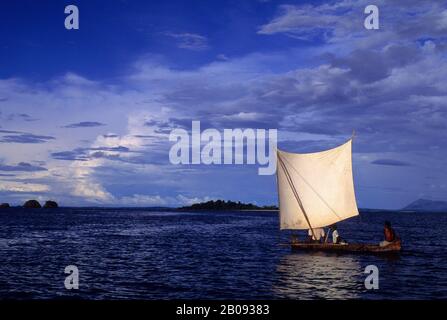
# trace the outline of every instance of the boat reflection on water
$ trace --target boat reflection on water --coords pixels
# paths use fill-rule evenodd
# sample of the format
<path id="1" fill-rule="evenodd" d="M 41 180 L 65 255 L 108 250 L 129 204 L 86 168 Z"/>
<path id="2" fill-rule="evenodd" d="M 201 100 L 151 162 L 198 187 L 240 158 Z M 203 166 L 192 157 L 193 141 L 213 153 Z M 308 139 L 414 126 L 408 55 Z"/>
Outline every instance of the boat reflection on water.
<path id="1" fill-rule="evenodd" d="M 277 273 L 278 277 L 275 282 L 273 287 L 273 291 L 277 298 L 294 299 L 352 299 L 359 298 L 364 289 L 364 273 L 359 260 L 354 255 L 340 255 L 321 252 L 316 252 L 308 253 L 295 253 L 284 256 L 280 261 L 277 267 Z"/>

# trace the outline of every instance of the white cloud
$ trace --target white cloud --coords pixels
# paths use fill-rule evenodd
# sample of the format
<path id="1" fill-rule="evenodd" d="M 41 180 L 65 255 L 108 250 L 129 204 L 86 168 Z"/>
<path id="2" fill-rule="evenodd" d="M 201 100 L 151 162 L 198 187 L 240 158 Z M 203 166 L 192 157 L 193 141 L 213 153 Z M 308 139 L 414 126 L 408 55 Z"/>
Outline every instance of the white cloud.
<path id="1" fill-rule="evenodd" d="M 339 38 L 343 38 L 347 36 L 354 37 L 362 31 L 363 25 L 363 21 L 362 10 L 358 9 L 364 7 L 365 1 L 354 1 L 346 0 L 344 1 L 339 1 L 328 4 L 316 5 L 283 5 L 279 6 L 279 14 L 269 22 L 259 27 L 258 34 L 265 35 L 270 35 L 282 33 L 292 37 L 304 40 L 310 40 L 316 37 L 323 37 L 323 39 L 329 40 L 335 37 Z"/>

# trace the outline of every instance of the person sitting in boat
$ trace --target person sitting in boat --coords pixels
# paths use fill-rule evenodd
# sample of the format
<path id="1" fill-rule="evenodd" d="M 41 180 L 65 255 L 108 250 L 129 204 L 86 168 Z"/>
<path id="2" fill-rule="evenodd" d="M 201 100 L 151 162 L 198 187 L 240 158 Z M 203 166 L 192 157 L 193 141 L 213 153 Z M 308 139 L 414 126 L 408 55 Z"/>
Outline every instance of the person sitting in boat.
<path id="1" fill-rule="evenodd" d="M 312 233 L 312 229 L 309 229 L 308 232 L 308 241 L 311 242 L 316 242 L 320 243 L 323 239 L 324 241 L 325 233 L 323 228 L 314 228 Z"/>
<path id="2" fill-rule="evenodd" d="M 384 226 L 384 236 L 385 240 L 381 242 L 380 241 L 380 246 L 386 246 L 390 244 L 398 239 L 394 230 L 391 226 L 391 224 L 389 221 L 385 221 Z"/>
<path id="3" fill-rule="evenodd" d="M 332 231 L 332 236 L 333 244 L 347 244 L 345 240 L 340 237 L 337 229 L 337 225 L 335 224 L 334 224 L 330 226 L 330 230 Z"/>

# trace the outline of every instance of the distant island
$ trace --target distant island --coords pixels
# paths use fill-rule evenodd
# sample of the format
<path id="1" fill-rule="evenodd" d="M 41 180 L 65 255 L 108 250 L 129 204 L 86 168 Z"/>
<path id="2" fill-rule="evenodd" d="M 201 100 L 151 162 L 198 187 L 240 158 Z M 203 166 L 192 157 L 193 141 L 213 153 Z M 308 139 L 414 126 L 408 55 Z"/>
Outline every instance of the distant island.
<path id="1" fill-rule="evenodd" d="M 24 201 L 26 202 L 21 207 L 29 209 L 41 209 L 39 208 L 50 209 L 57 208 L 59 207 L 57 202 L 52 200 L 47 200 L 43 206 L 37 201 L 38 200 L 32 199 L 31 200 Z M 6 209 L 11 208 L 10 204 L 8 203 L 1 203 L 0 205 L 0 209 Z"/>
<path id="2" fill-rule="evenodd" d="M 447 212 L 447 202 L 445 201 L 438 201 L 423 199 L 418 199 L 400 210 L 405 211 L 420 211 L 439 212 Z"/>
<path id="3" fill-rule="evenodd" d="M 252 210 L 258 210 L 273 211 L 279 209 L 275 206 L 258 206 L 250 203 L 246 204 L 246 203 L 237 202 L 221 200 L 213 200 L 205 202 L 197 203 L 190 206 L 186 206 L 178 208 L 177 210 L 182 211 L 188 211 L 192 210 L 197 211 L 231 211 Z"/>

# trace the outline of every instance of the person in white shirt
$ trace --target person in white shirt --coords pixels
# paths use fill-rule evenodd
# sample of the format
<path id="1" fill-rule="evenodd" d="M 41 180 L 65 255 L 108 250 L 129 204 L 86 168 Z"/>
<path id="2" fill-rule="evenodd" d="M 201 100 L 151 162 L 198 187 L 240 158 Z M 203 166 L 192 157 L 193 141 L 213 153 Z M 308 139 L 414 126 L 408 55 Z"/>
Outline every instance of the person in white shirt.
<path id="1" fill-rule="evenodd" d="M 334 224 L 329 228 L 332 230 L 332 240 L 333 244 L 346 244 L 346 243 L 340 236 L 337 230 L 337 226 L 338 225 Z"/>
<path id="2" fill-rule="evenodd" d="M 335 244 L 339 243 L 339 239 L 340 239 L 339 233 L 338 233 L 336 225 L 335 224 L 332 228 L 332 239 L 334 244 Z"/>
<path id="3" fill-rule="evenodd" d="M 313 233 L 311 229 L 308 230 L 309 241 L 310 240 L 319 242 L 322 240 L 320 239 L 324 239 L 325 235 L 325 232 L 323 228 L 314 228 L 313 231 Z"/>

